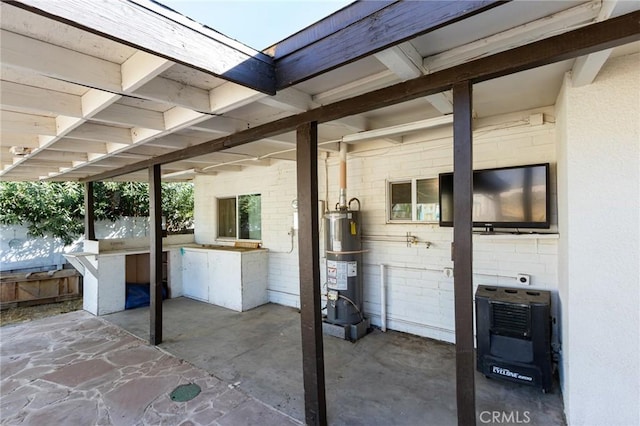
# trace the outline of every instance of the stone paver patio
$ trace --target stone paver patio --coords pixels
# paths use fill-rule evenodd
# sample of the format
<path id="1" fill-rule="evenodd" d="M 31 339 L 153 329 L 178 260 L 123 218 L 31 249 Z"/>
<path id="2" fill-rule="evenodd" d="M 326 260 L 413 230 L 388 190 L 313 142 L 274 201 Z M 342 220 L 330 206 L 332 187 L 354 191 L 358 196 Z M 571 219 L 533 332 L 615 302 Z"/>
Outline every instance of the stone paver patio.
<path id="1" fill-rule="evenodd" d="M 0 423 L 8 425 L 186 425 L 298 425 L 298 421 L 266 405 L 204 371 L 158 349 L 97 317 L 82 310 L 41 320 L 0 328 Z M 202 390 L 198 396 L 188 402 L 173 402 L 169 395 L 178 385 L 196 383 Z"/>

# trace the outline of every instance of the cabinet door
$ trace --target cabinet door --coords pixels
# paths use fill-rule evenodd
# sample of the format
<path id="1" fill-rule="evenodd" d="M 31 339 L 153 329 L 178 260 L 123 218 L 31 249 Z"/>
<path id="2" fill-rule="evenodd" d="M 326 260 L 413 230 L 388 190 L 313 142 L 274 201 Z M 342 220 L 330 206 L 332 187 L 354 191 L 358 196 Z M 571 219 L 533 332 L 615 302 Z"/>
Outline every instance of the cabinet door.
<path id="1" fill-rule="evenodd" d="M 240 261 L 241 257 L 241 253 L 215 250 L 211 250 L 209 259 L 210 267 L 211 285 L 209 299 L 211 303 L 237 311 L 242 311 L 241 288 L 241 274 Z"/>
<path id="2" fill-rule="evenodd" d="M 208 301 L 209 297 L 209 272 L 207 252 L 193 251 L 185 251 L 183 258 L 183 288 L 184 296 L 204 301 Z"/>

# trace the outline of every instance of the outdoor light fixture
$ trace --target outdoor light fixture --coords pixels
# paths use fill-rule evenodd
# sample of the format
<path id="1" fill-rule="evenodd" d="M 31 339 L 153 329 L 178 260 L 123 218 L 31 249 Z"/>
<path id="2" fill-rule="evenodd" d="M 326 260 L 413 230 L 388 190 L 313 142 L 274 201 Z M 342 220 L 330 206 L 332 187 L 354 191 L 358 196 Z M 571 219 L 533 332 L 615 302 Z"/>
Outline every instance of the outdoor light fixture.
<path id="1" fill-rule="evenodd" d="M 9 150 L 9 151 L 13 156 L 18 157 L 24 157 L 30 154 L 32 150 L 28 147 L 20 146 L 11 146 Z"/>

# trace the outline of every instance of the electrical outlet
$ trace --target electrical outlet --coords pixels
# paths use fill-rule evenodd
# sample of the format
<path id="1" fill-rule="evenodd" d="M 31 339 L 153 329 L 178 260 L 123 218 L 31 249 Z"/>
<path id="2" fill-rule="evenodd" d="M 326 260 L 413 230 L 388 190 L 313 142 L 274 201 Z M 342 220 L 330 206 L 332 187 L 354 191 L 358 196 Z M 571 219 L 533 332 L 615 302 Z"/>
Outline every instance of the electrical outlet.
<path id="1" fill-rule="evenodd" d="M 448 267 L 444 267 L 446 268 L 443 268 L 443 274 L 445 278 L 452 278 L 454 274 L 454 272 L 453 268 Z"/>
<path id="2" fill-rule="evenodd" d="M 517 277 L 516 277 L 518 284 L 525 285 L 530 285 L 531 283 L 530 275 L 526 274 L 517 274 Z"/>

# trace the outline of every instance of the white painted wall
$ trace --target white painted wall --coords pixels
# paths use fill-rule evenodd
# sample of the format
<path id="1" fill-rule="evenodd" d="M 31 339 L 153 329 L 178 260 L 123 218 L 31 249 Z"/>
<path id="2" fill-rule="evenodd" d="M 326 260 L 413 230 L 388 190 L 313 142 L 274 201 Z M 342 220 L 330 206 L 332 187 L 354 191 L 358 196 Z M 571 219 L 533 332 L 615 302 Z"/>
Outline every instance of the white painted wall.
<path id="1" fill-rule="evenodd" d="M 609 60 L 593 84 L 573 89 L 570 76 L 566 78 L 557 102 L 558 119 L 558 166 L 560 202 L 559 288 L 562 307 L 562 340 L 563 358 L 561 376 L 567 419 L 570 425 L 640 425 L 640 277 L 640 53 Z"/>
<path id="2" fill-rule="evenodd" d="M 438 173 L 452 170 L 452 131 L 450 127 L 407 137 L 402 145 L 395 146 L 370 144 L 366 148 L 357 146 L 348 156 L 348 198 L 357 197 L 361 202 L 364 234 L 402 236 L 407 232 L 433 244 L 428 250 L 423 243 L 408 248 L 404 242 L 366 240 L 364 247 L 368 252 L 364 257 L 364 309 L 375 325 L 380 323 L 379 263 L 387 264 L 387 302 L 388 328 L 452 342 L 454 337 L 453 279 L 443 277 L 442 268 L 453 266 L 449 256 L 453 229 L 430 224 L 386 224 L 386 181 L 395 179 L 437 177 Z M 263 246 L 270 250 L 268 264 L 268 291 L 269 301 L 299 308 L 297 241 L 294 237 L 293 251 L 289 233 L 293 219 L 292 200 L 296 198 L 296 171 L 294 162 L 280 161 L 267 168 L 252 168 L 236 173 L 226 173 L 216 176 L 198 176 L 195 180 L 195 237 L 197 243 L 214 243 L 216 238 L 216 198 L 253 193 L 262 193 Z M 555 167 L 556 155 L 554 108 L 550 107 L 480 120 L 476 123 L 474 150 L 474 168 L 483 168 L 549 162 Z M 475 284 L 518 286 L 515 277 L 517 273 L 531 274 L 532 288 L 552 290 L 556 295 L 557 283 L 557 239 L 502 238 L 478 236 L 475 240 L 474 255 Z M 338 200 L 338 169 L 337 154 L 327 159 L 327 176 L 323 159 L 319 160 L 319 198 L 332 208 Z M 543 112 L 548 122 L 544 125 L 529 126 L 529 114 Z M 328 194 L 325 193 L 325 177 L 328 177 Z M 321 259 L 321 271 L 324 278 L 324 259 Z M 552 212 L 554 224 L 557 214 L 554 206 Z M 551 181 L 555 182 L 555 169 Z"/>
<path id="3" fill-rule="evenodd" d="M 293 225 L 293 210 L 290 202 L 296 198 L 296 171 L 294 162 L 281 161 L 267 168 L 261 167 L 251 168 L 241 173 L 227 173 L 217 176 L 199 176 L 194 180 L 195 200 L 194 208 L 195 236 L 196 243 L 207 244 L 215 242 L 217 235 L 217 207 L 216 198 L 255 193 L 261 193 L 263 247 L 269 248 L 268 271 L 268 285 L 269 301 L 299 308 L 297 238 L 292 239 L 289 234 Z M 294 245 L 292 251 L 292 240 Z"/>

